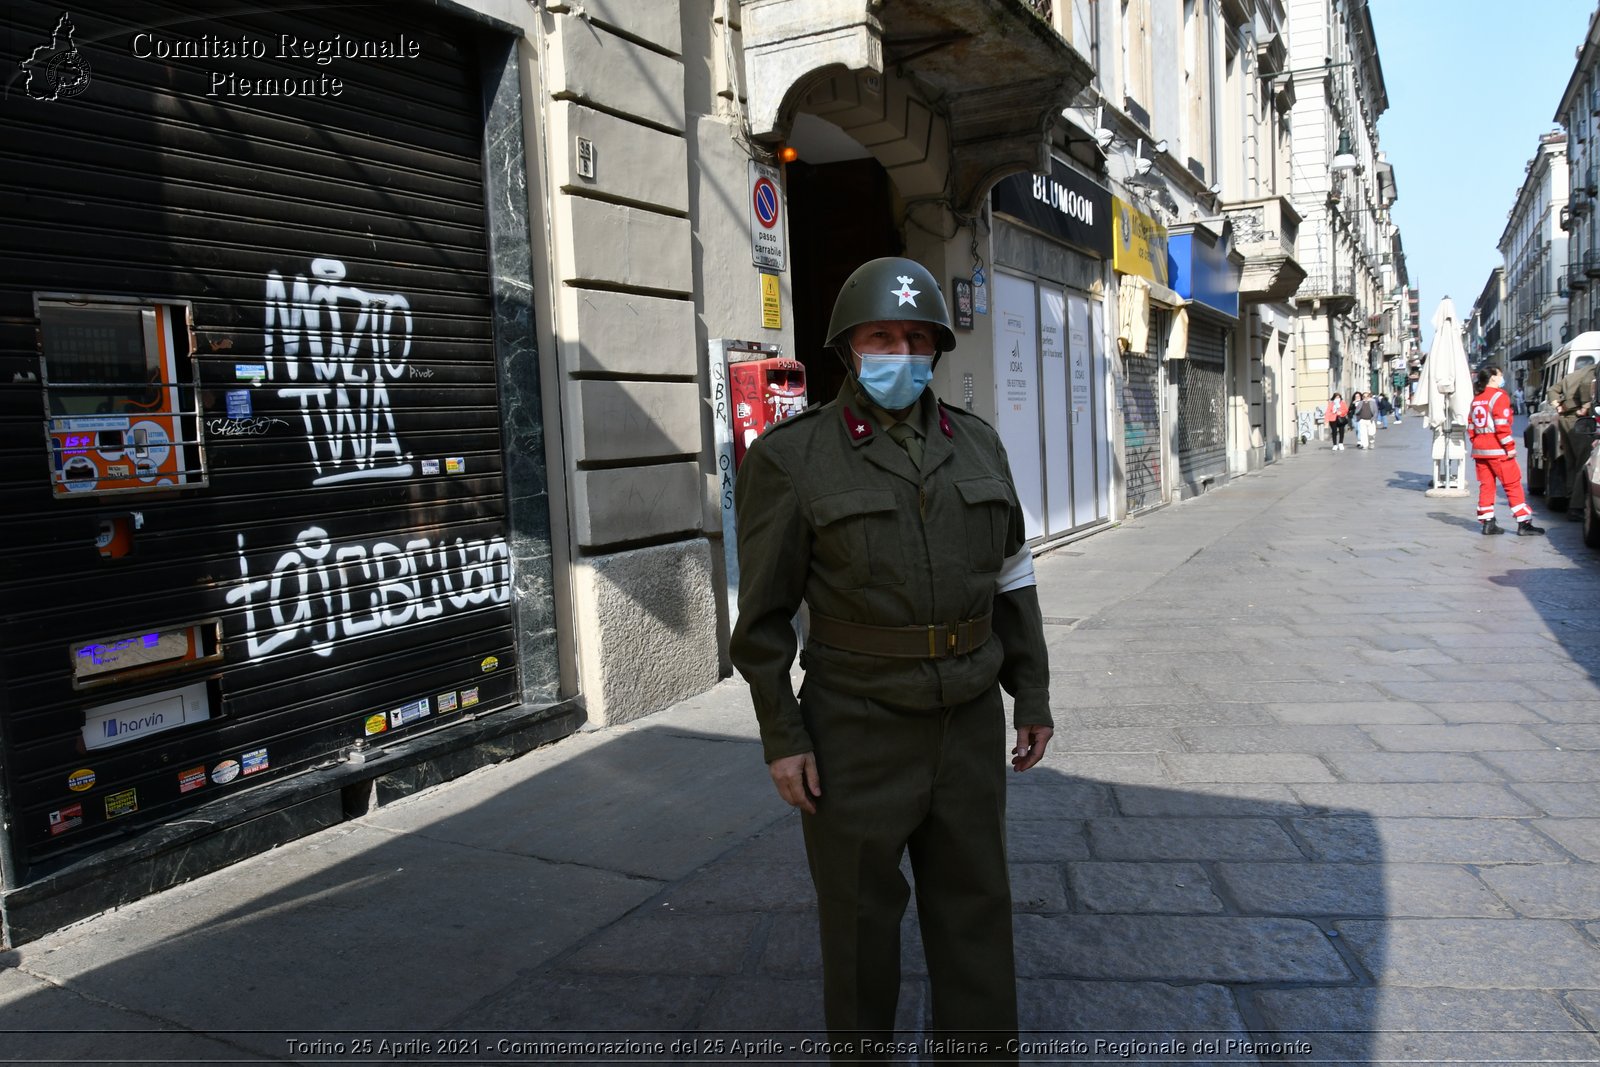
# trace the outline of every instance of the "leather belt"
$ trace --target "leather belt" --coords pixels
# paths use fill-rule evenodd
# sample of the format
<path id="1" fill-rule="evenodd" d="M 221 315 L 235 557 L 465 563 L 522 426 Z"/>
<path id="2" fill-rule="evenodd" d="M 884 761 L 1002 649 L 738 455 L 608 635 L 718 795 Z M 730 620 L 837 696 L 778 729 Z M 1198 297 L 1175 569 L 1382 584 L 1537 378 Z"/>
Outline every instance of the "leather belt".
<path id="1" fill-rule="evenodd" d="M 977 618 L 952 623 L 918 626 L 884 627 L 849 622 L 811 611 L 809 635 L 821 643 L 846 651 L 893 658 L 942 659 L 967 654 L 982 646 L 992 634 L 992 612 Z"/>

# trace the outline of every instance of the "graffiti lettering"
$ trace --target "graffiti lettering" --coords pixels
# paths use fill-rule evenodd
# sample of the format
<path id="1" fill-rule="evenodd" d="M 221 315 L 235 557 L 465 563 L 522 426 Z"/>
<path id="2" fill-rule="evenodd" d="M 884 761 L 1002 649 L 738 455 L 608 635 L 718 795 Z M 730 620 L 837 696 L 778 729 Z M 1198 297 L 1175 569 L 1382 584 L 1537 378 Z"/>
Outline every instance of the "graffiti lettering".
<path id="1" fill-rule="evenodd" d="M 206 431 L 208 435 L 223 437 L 254 436 L 265 436 L 276 426 L 288 426 L 284 420 L 266 416 L 256 416 L 247 418 L 213 418 L 206 421 Z"/>
<path id="2" fill-rule="evenodd" d="M 350 481 L 411 476 L 412 468 L 398 441 L 387 384 L 406 375 L 413 325 L 409 302 L 399 293 L 372 293 L 341 283 L 347 271 L 341 260 L 313 259 L 310 266 L 311 278 L 299 273 L 288 285 L 276 270 L 266 277 L 264 344 L 268 380 L 279 384 L 278 396 L 298 402 L 318 485 Z"/>
<path id="3" fill-rule="evenodd" d="M 451 541 L 412 538 L 404 542 L 338 543 L 321 527 L 312 526 L 298 533 L 292 549 L 282 552 L 270 566 L 250 566 L 243 533 L 238 535 L 239 580 L 226 594 L 227 604 L 243 606 L 249 660 L 307 645 L 319 656 L 330 656 L 335 643 L 380 631 L 390 631 L 490 604 L 506 604 L 511 597 L 511 567 L 507 543 L 502 536 L 471 540 L 458 537 Z"/>
<path id="4" fill-rule="evenodd" d="M 425 368 L 413 366 L 409 368 L 409 376 L 413 379 L 432 379 L 436 372 L 431 368 Z"/>

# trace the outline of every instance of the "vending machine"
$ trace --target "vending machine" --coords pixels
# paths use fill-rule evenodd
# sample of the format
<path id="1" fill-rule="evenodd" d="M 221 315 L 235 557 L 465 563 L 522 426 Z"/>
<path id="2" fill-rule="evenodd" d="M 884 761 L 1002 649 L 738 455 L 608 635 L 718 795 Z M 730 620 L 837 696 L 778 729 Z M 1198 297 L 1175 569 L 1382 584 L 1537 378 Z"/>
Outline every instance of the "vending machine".
<path id="1" fill-rule="evenodd" d="M 46 401 L 46 434 L 51 452 L 52 489 L 57 498 L 156 491 L 204 484 L 194 384 L 181 378 L 181 370 L 192 367 L 185 305 L 64 296 L 38 298 L 42 376 Z"/>

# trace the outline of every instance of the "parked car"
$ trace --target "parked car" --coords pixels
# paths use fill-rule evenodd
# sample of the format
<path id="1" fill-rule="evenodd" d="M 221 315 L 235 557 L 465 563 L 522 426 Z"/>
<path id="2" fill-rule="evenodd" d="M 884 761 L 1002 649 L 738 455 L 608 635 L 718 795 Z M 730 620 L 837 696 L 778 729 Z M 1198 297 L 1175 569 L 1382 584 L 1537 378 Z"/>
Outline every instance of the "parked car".
<path id="1" fill-rule="evenodd" d="M 1571 371 L 1594 364 L 1600 357 L 1600 330 L 1581 333 L 1562 346 L 1544 365 L 1539 378 L 1524 395 L 1530 414 L 1524 436 L 1527 482 L 1530 493 L 1542 493 L 1553 507 L 1564 505 L 1569 478 L 1569 462 L 1582 462 L 1586 455 L 1574 461 L 1565 455 L 1558 426 L 1558 415 L 1548 398 L 1549 390 Z"/>

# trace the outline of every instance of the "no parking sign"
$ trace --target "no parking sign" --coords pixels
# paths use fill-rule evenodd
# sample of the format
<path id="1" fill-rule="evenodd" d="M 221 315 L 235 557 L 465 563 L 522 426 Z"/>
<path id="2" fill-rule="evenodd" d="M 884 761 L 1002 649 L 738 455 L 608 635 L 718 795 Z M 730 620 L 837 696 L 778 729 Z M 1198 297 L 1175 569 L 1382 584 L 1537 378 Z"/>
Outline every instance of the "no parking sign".
<path id="1" fill-rule="evenodd" d="M 753 264 L 775 271 L 786 270 L 786 241 L 779 173 L 776 168 L 749 161 L 749 181 Z"/>

